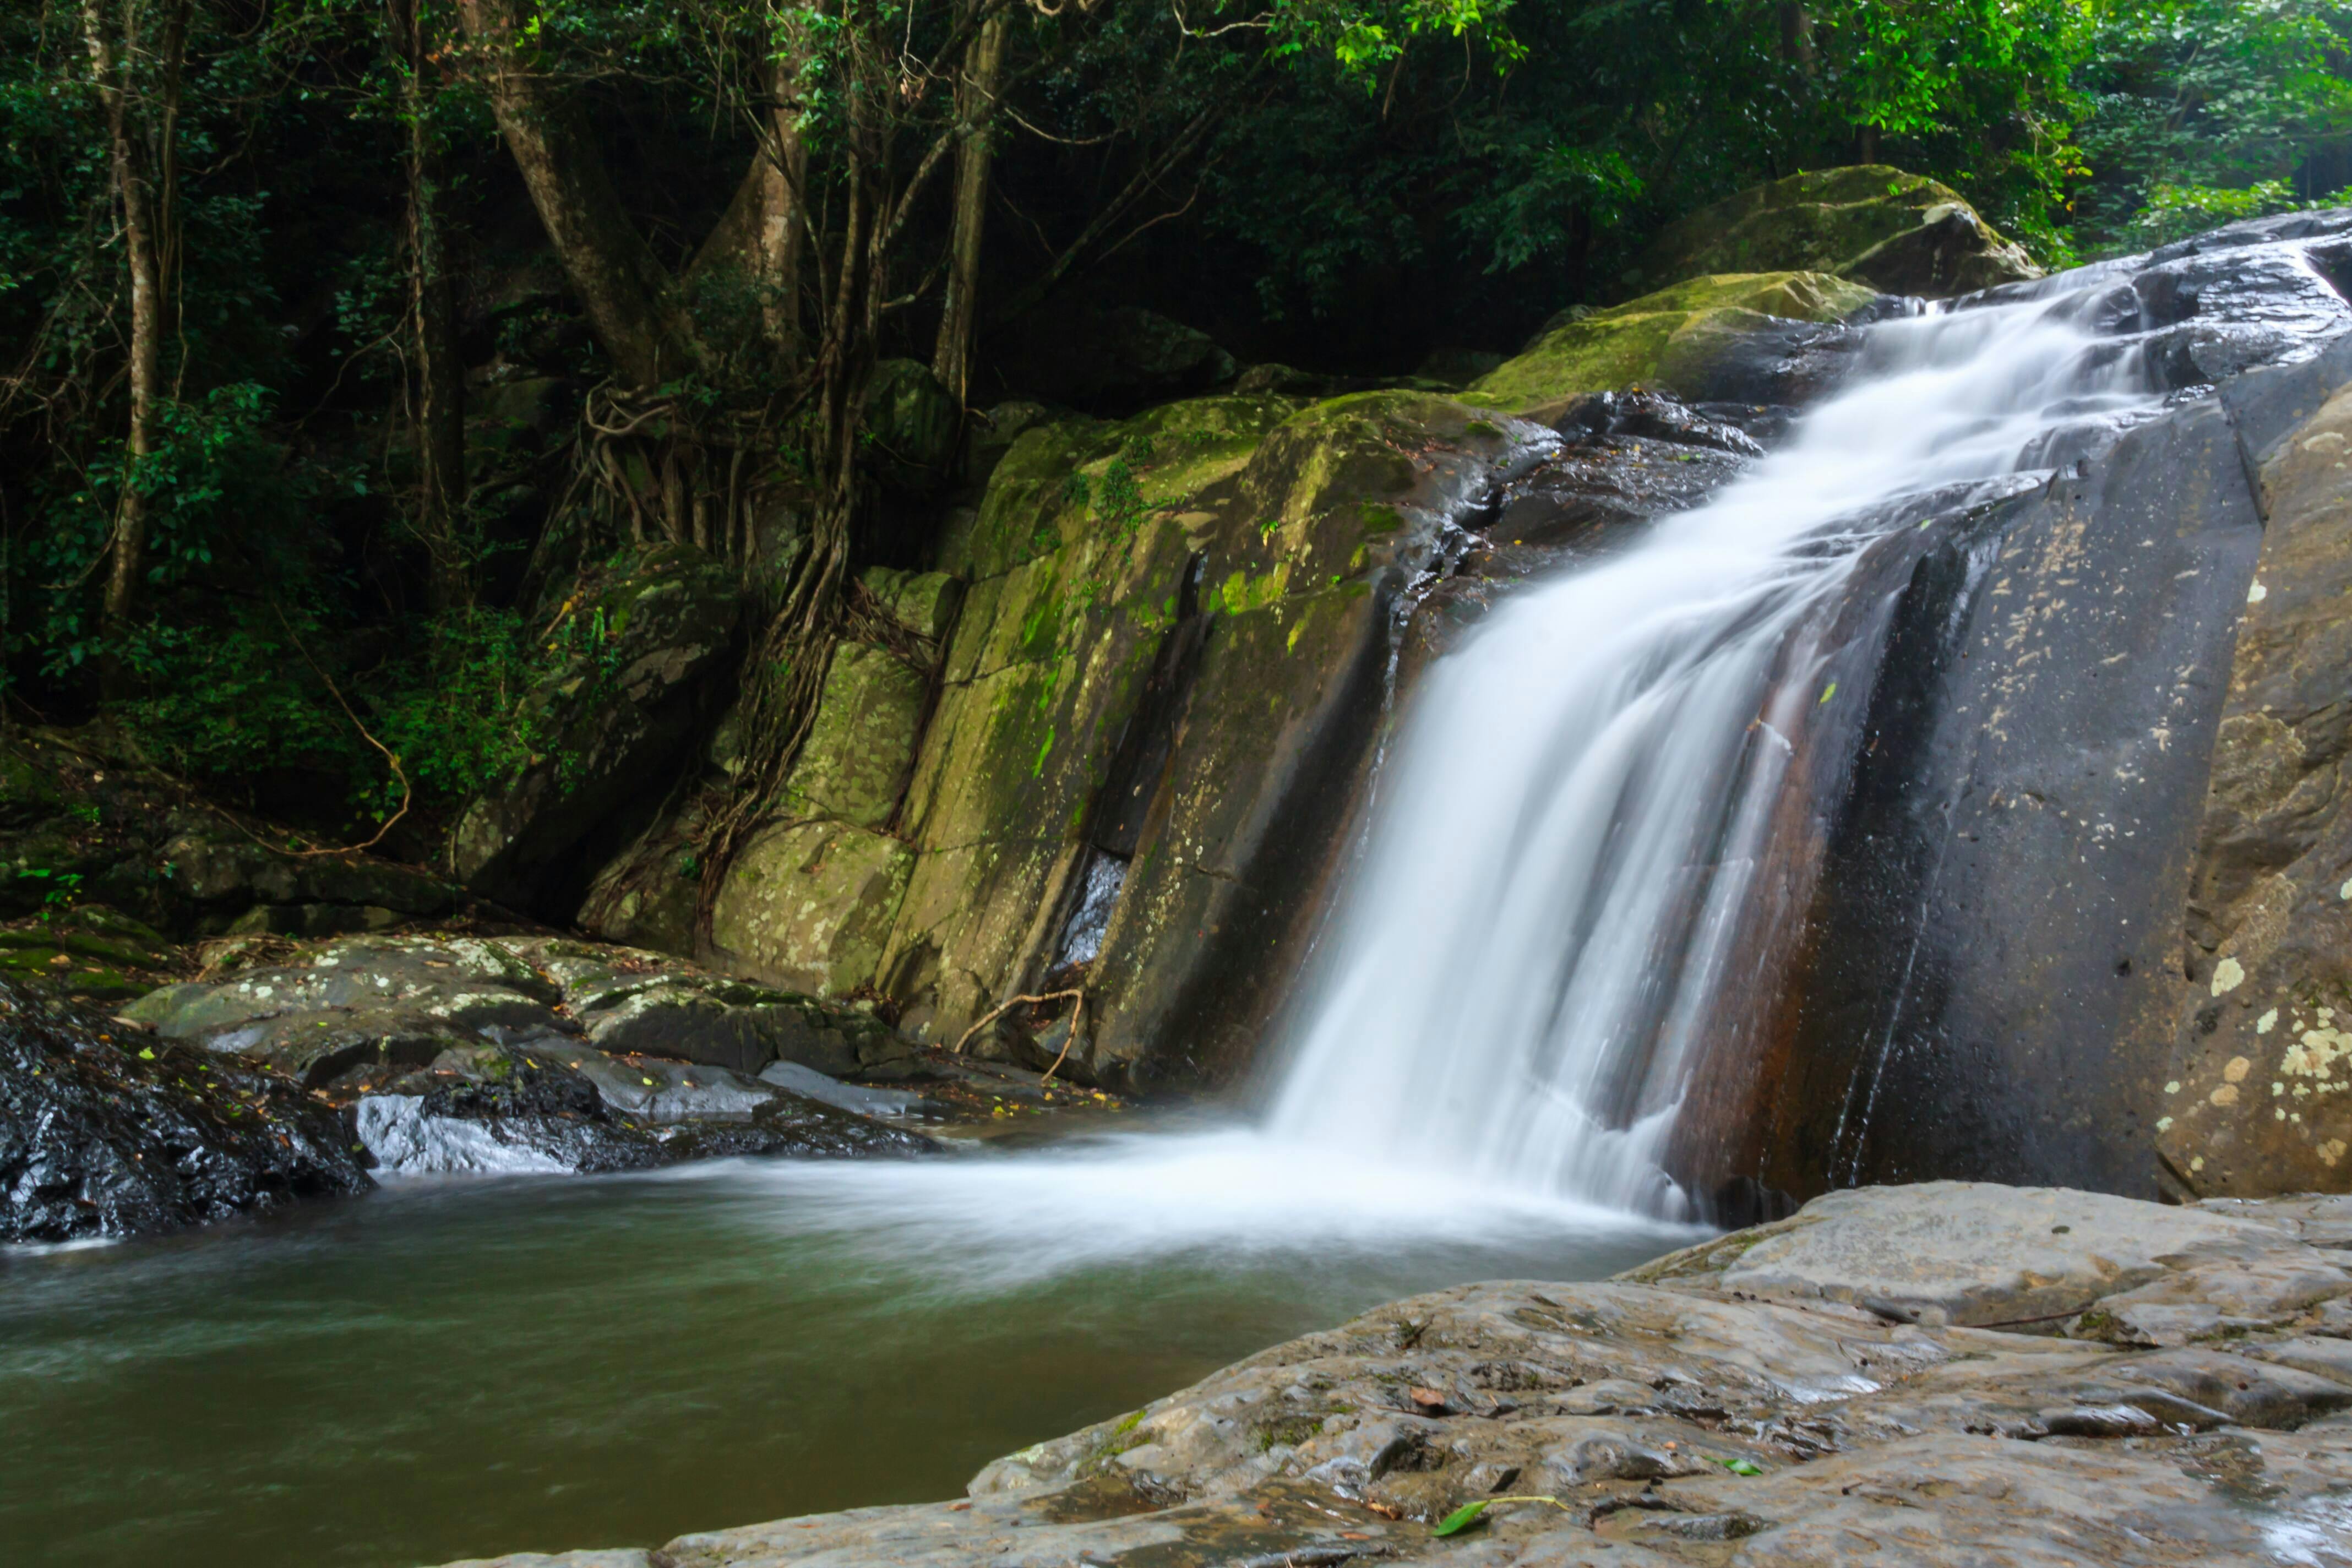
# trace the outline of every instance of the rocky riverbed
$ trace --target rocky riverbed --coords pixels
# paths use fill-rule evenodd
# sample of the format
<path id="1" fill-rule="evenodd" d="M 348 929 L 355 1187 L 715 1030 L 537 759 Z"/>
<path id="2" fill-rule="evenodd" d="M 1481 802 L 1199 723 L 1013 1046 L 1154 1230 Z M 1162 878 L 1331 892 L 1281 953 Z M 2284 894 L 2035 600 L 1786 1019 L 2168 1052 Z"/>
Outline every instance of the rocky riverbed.
<path id="1" fill-rule="evenodd" d="M 0 1242 L 52 1243 L 157 1232 L 277 1206 L 299 1197 L 361 1193 L 380 1176 L 617 1172 L 718 1156 L 892 1157 L 939 1153 L 945 1137 L 989 1135 L 1048 1114 L 1119 1110 L 1113 1096 L 1054 1085 L 1038 1073 L 909 1042 L 873 1011 L 725 979 L 667 955 L 527 932 L 488 934 L 452 929 L 258 948 L 226 972 L 161 986 L 109 1016 L 58 994 L 54 983 L 0 981 Z M 151 966 L 174 963 L 172 949 L 148 931 Z"/>
<path id="2" fill-rule="evenodd" d="M 1565 1568 L 1579 1564 L 2074 1564 L 2352 1563 L 2352 1197 L 2305 1197 L 2173 1207 L 2064 1189 L 1939 1183 L 1832 1193 L 1777 1224 L 1730 1234 L 1594 1285 L 1484 1282 L 1398 1301 L 1255 1356 L 1143 1408 L 995 1461 L 955 1501 L 857 1510 L 681 1537 L 658 1548 L 505 1555 L 465 1568 L 1193 1568 L 1388 1563 Z M 1468 1528 L 1441 1538 L 1436 1524 L 1482 1499 L 1489 1505 Z"/>

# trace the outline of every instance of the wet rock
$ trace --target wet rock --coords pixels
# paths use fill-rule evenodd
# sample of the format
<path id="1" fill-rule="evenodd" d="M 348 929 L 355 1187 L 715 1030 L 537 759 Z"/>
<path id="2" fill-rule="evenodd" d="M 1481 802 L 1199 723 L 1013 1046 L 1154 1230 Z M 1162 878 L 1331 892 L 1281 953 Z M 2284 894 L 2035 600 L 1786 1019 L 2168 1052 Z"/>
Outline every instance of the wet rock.
<path id="1" fill-rule="evenodd" d="M 720 1068 L 606 1054 L 551 1038 L 522 1046 L 446 1051 L 427 1068 L 357 1100 L 352 1115 L 360 1137 L 385 1172 L 406 1175 L 454 1173 L 582 1173 L 646 1169 L 696 1159 L 748 1155 L 835 1157 L 929 1153 L 937 1148 L 929 1139 Z"/>
<path id="2" fill-rule="evenodd" d="M 848 1084 L 796 1062 L 780 1060 L 770 1064 L 758 1074 L 760 1081 L 803 1097 L 864 1116 L 883 1118 L 911 1115 L 930 1103 L 916 1091 Z"/>
<path id="3" fill-rule="evenodd" d="M 287 1079 L 240 1058 L 215 1056 L 152 1037 L 0 980 L 0 1242 L 57 1242 L 152 1233 L 270 1208 L 299 1198 L 359 1192 L 370 1184 L 335 1114 Z"/>
<path id="4" fill-rule="evenodd" d="M 2342 609 L 2352 583 L 2352 528 L 2345 503 L 2352 429 L 2352 392 L 2334 386 L 2352 375 L 2352 353 L 2337 347 L 2310 364 L 2271 375 L 2252 409 L 2270 414 L 2270 442 L 2257 449 L 2265 530 L 2244 596 L 2189 893 L 2192 983 L 2179 993 L 2157 1141 L 2171 1173 L 2194 1193 L 2250 1193 L 2341 1185 L 2352 1139 L 2352 1050 L 2340 1024 L 2352 1019 L 2352 909 L 2342 894 L 2352 846 L 2346 775 L 2352 755 L 2341 703 L 2341 674 L 2352 654 L 2352 621 Z"/>
<path id="5" fill-rule="evenodd" d="M 2002 238 L 1959 195 L 1938 183 L 1879 164 L 1802 173 L 1740 194 L 1685 217 L 1662 233 L 1625 278 L 1629 292 L 1705 274 L 1798 269 L 1835 274 L 1891 294 L 1942 299 L 2041 275 L 2022 247 Z"/>
<path id="6" fill-rule="evenodd" d="M 661 1547 L 658 1561 L 699 1568 L 1103 1563 L 1493 1564 L 1493 1568 L 1649 1563 L 1804 1565 L 1871 1560 L 1952 1568 L 1991 1563 L 2198 1568 L 2211 1563 L 2341 1562 L 2341 1500 L 2352 1484 L 2352 1428 L 2333 1414 L 2352 1401 L 2352 1383 L 2289 1360 L 2342 1342 L 2257 1333 L 2217 1346 L 2142 1353 L 2026 1334 L 1913 1324 L 1822 1298 L 1772 1302 L 1726 1287 L 1739 1260 L 1778 1239 L 1843 1226 L 1853 1256 L 1873 1255 L 1853 1232 L 1881 1223 L 1916 1299 L 1969 1301 L 1981 1289 L 1997 1239 L 1943 1192 L 1889 1189 L 1828 1216 L 1717 1238 L 1605 1284 L 1475 1284 L 1413 1298 L 1269 1350 L 1142 1408 L 990 1464 L 959 1502 L 865 1509 L 686 1536 Z M 1545 1492 L 1564 1506 L 1496 1502 L 1473 1533 L 1439 1541 L 1430 1527 L 1465 1502 L 1502 1493 Z M 2097 1223 L 2108 1243 L 2183 1218 L 2180 1211 L 2117 1200 Z M 2232 1246 L 2257 1229 L 2294 1255 L 2316 1251 L 2287 1232 L 2243 1214 L 2218 1232 Z M 2018 1232 L 2023 1268 L 2038 1267 L 2037 1243 Z M 1418 1392 L 1440 1396 L 1408 1415 L 1396 1403 Z M 2171 1239 L 2209 1245 L 2195 1218 Z M 2002 1205 L 2000 1192 L 1977 1188 L 1976 1207 Z"/>
<path id="7" fill-rule="evenodd" d="M 246 972 L 215 984 L 170 986 L 135 1003 L 127 1015 L 209 1051 L 259 1058 L 352 1110 L 362 1142 L 385 1169 L 400 1173 L 627 1170 L 724 1154 L 910 1152 L 929 1150 L 929 1142 L 865 1121 L 845 1085 L 818 1098 L 751 1076 L 782 1059 L 823 1085 L 822 1068 L 850 1073 L 890 1030 L 866 1015 L 714 975 L 659 954 L 548 937 L 360 938 L 325 945 L 302 963 Z"/>
<path id="8" fill-rule="evenodd" d="M 2321 694 L 2338 581 L 2326 539 L 2342 509 L 2330 458 L 2314 451 L 2296 490 L 2279 445 L 2352 377 L 2352 312 L 2300 255 L 2261 249 L 2243 228 L 2233 240 L 2111 263 L 2083 309 L 2121 353 L 2184 353 L 2192 331 L 2230 353 L 2179 374 L 2221 382 L 2117 425 L 2089 409 L 2025 460 L 2052 468 L 2041 490 L 1928 528 L 1945 540 L 1910 570 L 1882 663 L 1843 681 L 1858 719 L 1843 777 L 1820 774 L 1829 821 L 1802 952 L 1790 953 L 1773 1037 L 1790 1074 L 1712 1118 L 1740 1148 L 1714 1157 L 1799 1194 L 1839 1182 L 1961 1175 L 2192 1197 L 2341 1184 L 2326 1157 L 2344 1140 L 2315 1082 L 2283 1069 L 2318 1018 L 2347 951 L 2340 890 L 2352 850 L 2333 838 L 2335 697 Z M 2011 285 L 1996 298 L 2055 298 L 2084 279 Z M 1887 592 L 1865 563 L 1855 593 Z"/>

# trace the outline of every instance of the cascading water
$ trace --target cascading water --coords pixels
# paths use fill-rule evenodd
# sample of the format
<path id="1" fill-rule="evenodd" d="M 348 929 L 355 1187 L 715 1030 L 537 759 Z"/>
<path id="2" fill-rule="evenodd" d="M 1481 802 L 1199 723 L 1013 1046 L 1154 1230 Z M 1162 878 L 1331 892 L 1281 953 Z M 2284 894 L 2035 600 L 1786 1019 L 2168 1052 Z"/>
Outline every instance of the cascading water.
<path id="1" fill-rule="evenodd" d="M 1386 768 L 1360 865 L 1341 903 L 1268 1122 L 1277 1141 L 1378 1148 L 1396 1162 L 1673 1219 L 1692 1212 L 1661 1160 L 1721 988 L 1796 729 L 1827 700 L 1814 637 L 1862 551 L 1908 496 L 2042 463 L 2058 431 L 2154 408 L 2137 350 L 2079 324 L 2096 276 L 2059 297 L 1896 320 L 1872 328 L 1848 387 L 1798 423 L 1787 443 L 1698 509 L 1660 520 L 1627 548 L 1507 601 L 1465 647 L 1428 670 Z"/>

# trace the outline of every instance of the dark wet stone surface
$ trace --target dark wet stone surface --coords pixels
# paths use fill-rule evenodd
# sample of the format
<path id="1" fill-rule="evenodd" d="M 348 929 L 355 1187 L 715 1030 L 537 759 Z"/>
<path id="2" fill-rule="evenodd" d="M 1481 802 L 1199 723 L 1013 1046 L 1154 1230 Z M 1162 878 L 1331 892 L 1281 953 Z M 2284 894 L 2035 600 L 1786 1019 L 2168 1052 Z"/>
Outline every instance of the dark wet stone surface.
<path id="1" fill-rule="evenodd" d="M 299 1198 L 364 1191 L 371 1184 L 336 1113 L 278 1073 L 153 1037 L 0 981 L 0 1242 L 56 1242 L 163 1231 L 265 1209 Z"/>

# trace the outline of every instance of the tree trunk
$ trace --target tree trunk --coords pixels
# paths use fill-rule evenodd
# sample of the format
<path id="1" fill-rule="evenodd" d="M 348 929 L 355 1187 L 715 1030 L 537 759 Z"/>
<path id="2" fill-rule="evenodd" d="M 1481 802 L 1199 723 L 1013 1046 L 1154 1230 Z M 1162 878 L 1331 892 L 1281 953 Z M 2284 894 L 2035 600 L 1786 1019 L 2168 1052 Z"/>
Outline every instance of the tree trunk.
<path id="1" fill-rule="evenodd" d="M 408 184 L 413 327 L 417 363 L 416 428 L 420 470 L 416 531 L 429 556 L 431 596 L 436 609 L 468 605 L 474 597 L 474 574 L 460 529 L 467 503 L 464 379 L 457 342 L 455 291 L 440 212 L 441 170 L 429 123 L 430 95 L 424 85 L 430 53 L 416 0 L 389 0 L 388 19 L 403 79 L 403 111 L 409 130 L 404 162 Z"/>
<path id="2" fill-rule="evenodd" d="M 1813 20 L 1807 7 L 1795 0 L 1781 0 L 1778 11 L 1780 37 L 1780 51 L 1783 58 L 1797 65 L 1809 77 L 1817 68 Z"/>
<path id="3" fill-rule="evenodd" d="M 154 450 L 163 405 L 162 358 L 165 308 L 165 255 L 170 222 L 171 155 L 184 34 L 184 0 L 166 11 L 158 66 L 163 91 L 159 102 L 150 104 L 135 79 L 146 18 L 138 0 L 123 0 L 120 10 L 110 16 L 100 0 L 83 0 L 82 17 L 94 81 L 107 126 L 111 176 L 120 207 L 130 282 L 128 385 L 130 405 L 121 488 L 112 528 L 103 613 L 108 646 L 105 682 L 119 689 L 118 644 L 134 612 L 144 574 L 149 509 L 142 468 Z"/>
<path id="4" fill-rule="evenodd" d="M 698 368 L 702 356 L 668 272 L 630 223 L 588 132 L 560 86 L 538 68 L 519 23 L 520 0 L 459 0 L 459 17 L 483 64 L 483 89 L 547 233 L 588 313 L 590 325 L 624 380 L 646 392 Z"/>
<path id="5" fill-rule="evenodd" d="M 786 363 L 797 359 L 804 348 L 802 328 L 802 261 L 808 232 L 800 205 L 806 189 L 808 157 L 793 98 L 797 66 L 789 58 L 772 63 L 771 81 L 772 105 L 760 120 L 757 150 L 730 205 L 688 268 L 689 277 L 731 269 L 757 289 L 769 340 Z"/>
<path id="6" fill-rule="evenodd" d="M 1001 11 L 981 26 L 967 48 L 965 68 L 957 86 L 959 120 L 971 128 L 958 149 L 953 217 L 942 314 L 932 368 L 938 379 L 961 405 L 968 403 L 978 317 L 977 289 L 992 160 L 991 109 L 1001 78 L 1006 43 L 1007 18 Z"/>

